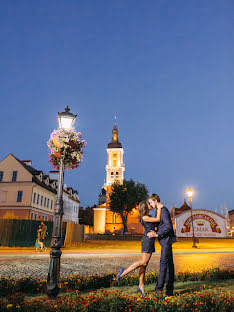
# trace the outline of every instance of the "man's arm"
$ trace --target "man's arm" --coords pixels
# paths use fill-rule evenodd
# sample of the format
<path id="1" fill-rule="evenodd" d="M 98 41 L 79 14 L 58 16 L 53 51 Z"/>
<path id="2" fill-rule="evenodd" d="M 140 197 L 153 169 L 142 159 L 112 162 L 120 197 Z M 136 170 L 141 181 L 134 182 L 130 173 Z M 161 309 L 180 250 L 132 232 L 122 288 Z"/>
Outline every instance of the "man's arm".
<path id="1" fill-rule="evenodd" d="M 160 227 L 157 232 L 159 239 L 160 237 L 161 236 L 169 233 L 173 230 L 170 214 L 168 210 L 168 209 L 163 208 L 165 209 L 162 209 L 161 214 L 161 219 L 163 220 L 163 224 Z"/>

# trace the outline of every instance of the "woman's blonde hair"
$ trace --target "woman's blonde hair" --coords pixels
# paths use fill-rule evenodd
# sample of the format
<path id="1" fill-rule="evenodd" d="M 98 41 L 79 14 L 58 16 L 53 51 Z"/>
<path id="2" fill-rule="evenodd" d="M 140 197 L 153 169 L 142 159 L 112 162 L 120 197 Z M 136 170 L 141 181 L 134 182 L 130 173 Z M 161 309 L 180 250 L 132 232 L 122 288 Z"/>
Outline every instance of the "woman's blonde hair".
<path id="1" fill-rule="evenodd" d="M 138 217 L 139 221 L 141 220 L 143 216 L 148 216 L 149 214 L 149 207 L 147 202 L 145 201 L 143 201 L 139 203 L 139 207 L 138 208 L 139 212 L 139 216 Z"/>

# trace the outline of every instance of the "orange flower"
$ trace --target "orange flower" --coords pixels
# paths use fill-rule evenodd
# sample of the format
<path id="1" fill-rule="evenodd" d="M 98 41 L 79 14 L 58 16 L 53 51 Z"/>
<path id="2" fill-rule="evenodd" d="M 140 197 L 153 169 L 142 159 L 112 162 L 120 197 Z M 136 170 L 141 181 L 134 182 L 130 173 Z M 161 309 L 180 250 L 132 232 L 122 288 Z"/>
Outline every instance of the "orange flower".
<path id="1" fill-rule="evenodd" d="M 61 148 L 62 146 L 57 140 L 56 138 L 57 137 L 53 138 L 53 142 L 56 147 Z"/>
<path id="2" fill-rule="evenodd" d="M 58 152 L 59 153 L 54 153 L 54 155 L 56 158 L 60 158 L 61 154 Z"/>

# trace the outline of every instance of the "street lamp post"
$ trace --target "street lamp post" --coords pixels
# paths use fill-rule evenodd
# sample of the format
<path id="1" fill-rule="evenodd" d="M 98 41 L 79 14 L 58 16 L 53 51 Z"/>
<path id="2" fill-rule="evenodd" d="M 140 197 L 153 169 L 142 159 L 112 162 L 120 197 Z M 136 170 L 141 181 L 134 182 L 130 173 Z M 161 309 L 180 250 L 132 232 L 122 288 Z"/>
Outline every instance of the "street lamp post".
<path id="1" fill-rule="evenodd" d="M 187 195 L 188 195 L 190 201 L 191 215 L 191 224 L 192 230 L 193 246 L 191 247 L 196 248 L 197 248 L 195 241 L 194 230 L 193 221 L 192 206 L 192 199 L 193 193 L 192 189 L 188 189 L 187 191 Z"/>
<path id="2" fill-rule="evenodd" d="M 53 220 L 53 232 L 51 242 L 50 260 L 49 267 L 47 282 L 47 288 L 46 292 L 48 296 L 52 299 L 56 298 L 61 288 L 60 281 L 60 261 L 62 252 L 61 247 L 63 246 L 62 237 L 62 227 L 63 205 L 63 195 L 64 173 L 64 162 L 66 150 L 64 149 L 61 153 L 60 159 L 59 172 L 58 184 L 57 191 L 57 198 L 55 214 Z M 68 105 L 65 109 L 66 112 L 58 113 L 58 117 L 59 127 L 67 130 L 71 129 L 71 128 L 75 121 L 77 115 L 73 115 L 70 111 Z"/>

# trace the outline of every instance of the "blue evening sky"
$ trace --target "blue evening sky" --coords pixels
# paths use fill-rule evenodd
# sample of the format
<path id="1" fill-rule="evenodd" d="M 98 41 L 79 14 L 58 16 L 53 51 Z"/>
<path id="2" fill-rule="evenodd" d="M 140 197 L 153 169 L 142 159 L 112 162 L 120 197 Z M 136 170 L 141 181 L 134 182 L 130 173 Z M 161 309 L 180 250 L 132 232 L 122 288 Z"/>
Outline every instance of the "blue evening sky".
<path id="1" fill-rule="evenodd" d="M 234 30 L 233 19 L 234 5 L 232 1 L 208 0 L 180 0 L 176 1 L 158 0 L 118 0 L 22 1 L 0 1 L 0 125 L 1 137 L 0 160 L 10 153 L 21 159 L 32 159 L 34 167 L 47 173 L 54 168 L 48 163 L 47 141 L 53 129 L 57 127 L 57 113 L 69 105 L 73 113 L 78 114 L 75 128 L 83 133 L 83 137 L 88 143 L 84 155 L 84 160 L 78 169 L 65 173 L 65 183 L 78 190 L 82 206 L 97 204 L 98 196 L 106 176 L 105 167 L 107 161 L 106 148 L 111 139 L 116 114 L 120 141 L 124 147 L 125 178 L 145 183 L 150 192 L 157 192 L 168 208 L 182 206 L 187 186 L 195 189 L 193 208 L 219 209 L 225 202 L 229 210 L 234 209 L 234 97 L 233 93 L 234 79 L 233 74 Z"/>

